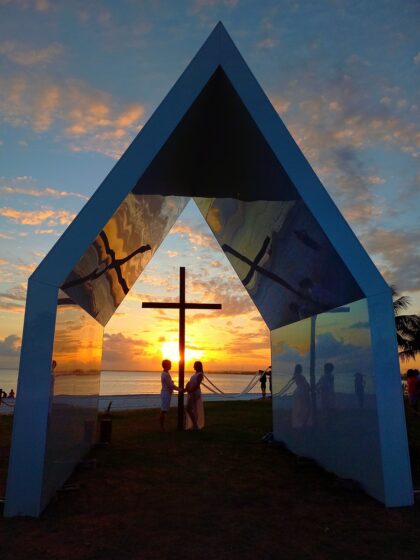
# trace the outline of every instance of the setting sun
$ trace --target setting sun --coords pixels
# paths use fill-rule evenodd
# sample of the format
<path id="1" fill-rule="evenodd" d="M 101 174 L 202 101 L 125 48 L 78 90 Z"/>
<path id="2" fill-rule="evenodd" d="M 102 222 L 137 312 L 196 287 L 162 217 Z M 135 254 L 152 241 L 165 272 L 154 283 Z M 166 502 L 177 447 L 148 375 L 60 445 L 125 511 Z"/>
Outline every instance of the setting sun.
<path id="1" fill-rule="evenodd" d="M 167 341 L 162 344 L 161 349 L 162 358 L 172 360 L 170 361 L 174 363 L 178 363 L 179 359 L 179 353 L 178 342 L 174 341 Z M 194 350 L 187 347 L 185 350 L 185 362 L 188 362 L 201 359 L 204 353 L 202 351 L 194 349 Z"/>

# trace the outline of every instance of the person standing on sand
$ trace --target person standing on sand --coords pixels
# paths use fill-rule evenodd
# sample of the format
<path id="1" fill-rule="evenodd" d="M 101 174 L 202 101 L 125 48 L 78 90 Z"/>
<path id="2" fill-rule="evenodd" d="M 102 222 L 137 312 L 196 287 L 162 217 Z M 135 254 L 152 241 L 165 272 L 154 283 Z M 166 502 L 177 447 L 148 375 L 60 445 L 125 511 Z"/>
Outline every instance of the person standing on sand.
<path id="1" fill-rule="evenodd" d="M 258 372 L 260 376 L 259 380 L 261 385 L 262 398 L 265 399 L 266 397 L 266 387 L 267 375 L 266 371 L 260 370 Z"/>
<path id="2" fill-rule="evenodd" d="M 172 394 L 174 390 L 179 390 L 179 388 L 175 385 L 169 372 L 171 368 L 171 361 L 167 359 L 162 361 L 162 366 L 163 370 L 161 376 L 161 401 L 160 424 L 160 430 L 165 432 L 165 422 L 167 413 L 170 408 Z"/>
<path id="3" fill-rule="evenodd" d="M 265 370 L 266 372 L 267 377 L 268 375 L 269 383 L 269 388 L 271 398 L 272 396 L 272 367 L 271 365 Z"/>

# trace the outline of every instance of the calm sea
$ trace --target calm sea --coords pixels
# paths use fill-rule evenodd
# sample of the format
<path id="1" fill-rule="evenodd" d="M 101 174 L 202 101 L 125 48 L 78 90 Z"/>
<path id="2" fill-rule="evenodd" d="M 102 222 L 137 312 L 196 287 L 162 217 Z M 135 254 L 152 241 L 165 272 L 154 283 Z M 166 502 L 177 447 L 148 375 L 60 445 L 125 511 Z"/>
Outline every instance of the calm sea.
<path id="1" fill-rule="evenodd" d="M 100 395 L 127 395 L 150 394 L 156 394 L 160 392 L 160 372 L 143 372 L 121 371 L 103 371 L 101 377 Z M 218 387 L 225 393 L 238 393 L 242 391 L 253 377 L 255 374 L 221 373 L 215 374 L 206 374 L 213 382 Z M 12 369 L 0 369 L 0 387 L 8 393 L 12 388 L 16 392 L 18 370 Z M 258 393 L 260 390 L 260 386 L 259 382 L 250 393 Z M 187 382 L 192 373 L 185 373 L 185 378 Z M 175 383 L 177 383 L 177 376 L 174 371 L 173 378 Z M 207 393 L 210 391 L 203 387 L 203 393 Z"/>

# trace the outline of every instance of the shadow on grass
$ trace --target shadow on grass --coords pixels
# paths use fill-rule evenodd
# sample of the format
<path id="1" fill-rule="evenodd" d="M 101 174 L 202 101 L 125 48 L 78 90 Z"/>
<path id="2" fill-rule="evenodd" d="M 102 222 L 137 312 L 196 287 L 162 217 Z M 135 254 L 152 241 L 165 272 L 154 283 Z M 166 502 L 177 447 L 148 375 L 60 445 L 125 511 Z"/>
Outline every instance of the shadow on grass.
<path id="1" fill-rule="evenodd" d="M 356 489 L 337 484 L 337 478 L 308 462 L 300 462 L 282 446 L 262 444 L 262 436 L 271 429 L 271 402 L 256 401 L 206 404 L 206 429 L 200 432 L 175 432 L 176 412 L 169 413 L 168 433 L 157 432 L 158 410 L 151 410 L 114 414 L 112 445 L 92 450 L 90 458 L 96 460 L 96 469 L 87 470 L 77 469 L 71 480 L 77 491 L 59 493 L 40 519 L 9 519 L 0 521 L 1 556 L 6 559 L 70 558 L 75 559 L 218 559 L 343 559 L 380 557 L 385 559 L 418 558 L 420 507 L 388 510 Z M 409 434 L 418 441 L 420 422 L 409 418 Z"/>

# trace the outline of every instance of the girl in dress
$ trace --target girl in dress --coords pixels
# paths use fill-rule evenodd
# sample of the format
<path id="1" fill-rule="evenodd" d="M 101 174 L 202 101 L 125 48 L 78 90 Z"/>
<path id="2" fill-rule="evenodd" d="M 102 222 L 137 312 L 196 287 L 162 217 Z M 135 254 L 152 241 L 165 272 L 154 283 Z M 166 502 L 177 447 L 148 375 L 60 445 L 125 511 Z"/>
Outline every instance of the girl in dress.
<path id="1" fill-rule="evenodd" d="M 194 368 L 195 372 L 190 379 L 185 388 L 185 390 L 188 394 L 186 409 L 186 429 L 192 429 L 196 430 L 204 428 L 204 410 L 201 390 L 200 386 L 203 380 L 203 367 L 202 362 L 196 361 L 194 364 Z"/>

